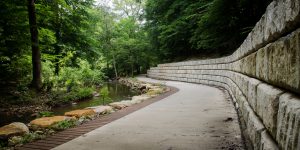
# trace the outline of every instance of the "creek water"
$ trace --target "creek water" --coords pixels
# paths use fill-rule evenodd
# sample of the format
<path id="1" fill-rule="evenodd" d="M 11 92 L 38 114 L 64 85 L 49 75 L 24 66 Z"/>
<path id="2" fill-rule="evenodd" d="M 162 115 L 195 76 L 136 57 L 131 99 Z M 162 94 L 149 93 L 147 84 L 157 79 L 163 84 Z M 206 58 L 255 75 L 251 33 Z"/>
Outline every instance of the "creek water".
<path id="1" fill-rule="evenodd" d="M 101 87 L 104 88 L 108 88 L 109 93 L 108 96 L 110 99 L 110 101 L 109 102 L 105 101 L 102 100 L 104 99 L 100 96 L 101 97 L 94 97 L 91 99 L 83 101 L 78 102 L 71 105 L 60 107 L 55 108 L 51 111 L 56 115 L 62 115 L 66 112 L 78 109 L 83 109 L 89 107 L 95 106 L 104 105 L 111 102 L 116 102 L 124 100 L 130 100 L 132 96 L 138 95 L 138 93 L 137 91 L 133 91 L 128 87 L 124 85 L 117 82 L 108 82 L 110 83 L 106 83 Z"/>
<path id="2" fill-rule="evenodd" d="M 109 83 L 104 83 L 102 87 L 100 88 L 107 88 L 109 92 L 108 96 L 111 100 L 110 102 L 116 102 L 124 100 L 130 100 L 132 96 L 134 96 L 140 94 L 136 91 L 132 91 L 129 87 L 124 85 L 117 82 L 107 82 Z M 101 96 L 99 97 L 95 97 L 75 103 L 71 105 L 67 105 L 60 107 L 53 108 L 51 111 L 52 112 L 56 115 L 64 115 L 64 113 L 70 111 L 78 109 L 83 109 L 87 107 L 97 106 L 102 105 L 108 103 L 110 103 L 106 101 L 104 103 L 103 100 Z M 0 126 L 1 126 L 14 122 L 19 122 L 28 123 L 32 120 L 35 119 L 30 113 L 26 114 L 24 114 L 21 116 L 15 115 L 13 116 L 0 113 Z"/>

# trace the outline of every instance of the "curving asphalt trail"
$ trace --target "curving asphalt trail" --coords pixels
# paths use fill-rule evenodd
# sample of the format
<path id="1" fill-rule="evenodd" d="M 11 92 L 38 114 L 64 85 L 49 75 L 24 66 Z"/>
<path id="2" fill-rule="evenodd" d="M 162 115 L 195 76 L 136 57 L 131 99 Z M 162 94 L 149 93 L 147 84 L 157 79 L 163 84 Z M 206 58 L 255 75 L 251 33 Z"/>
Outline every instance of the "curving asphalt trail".
<path id="1" fill-rule="evenodd" d="M 151 82 L 160 82 L 164 84 L 178 88 L 179 92 L 128 115 L 93 131 L 55 148 L 55 150 L 198 150 L 231 149 L 243 149 L 241 134 L 236 113 L 229 97 L 227 93 L 217 88 L 203 85 L 171 81 L 159 81 L 139 76 L 139 80 Z"/>

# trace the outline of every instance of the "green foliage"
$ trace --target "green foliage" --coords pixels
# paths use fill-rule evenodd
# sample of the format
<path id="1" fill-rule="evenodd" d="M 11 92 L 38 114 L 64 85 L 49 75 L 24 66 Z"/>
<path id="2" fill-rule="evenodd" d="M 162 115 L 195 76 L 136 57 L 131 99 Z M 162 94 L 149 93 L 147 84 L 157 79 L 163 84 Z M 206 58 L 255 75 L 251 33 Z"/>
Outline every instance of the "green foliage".
<path id="1" fill-rule="evenodd" d="M 103 87 L 105 88 L 101 88 L 100 93 L 100 94 L 102 101 L 103 106 L 104 105 L 110 102 L 112 102 L 112 101 L 109 96 L 109 92 L 108 87 Z"/>
<path id="2" fill-rule="evenodd" d="M 47 117 L 51 117 L 55 115 L 54 114 L 53 112 L 45 111 L 41 111 L 43 112 L 39 112 L 37 116 L 37 118 Z"/>
<path id="3" fill-rule="evenodd" d="M 78 73 L 82 76 L 78 79 L 82 81 L 85 86 L 89 86 L 102 83 L 103 80 L 105 76 L 101 71 L 96 69 L 92 70 L 91 66 L 88 62 L 83 60 L 79 60 L 78 65 L 79 63 L 79 68 Z"/>
<path id="4" fill-rule="evenodd" d="M 64 0 L 58 0 L 54 1 L 35 1 L 38 28 L 39 34 L 39 44 L 42 54 L 42 75 L 43 87 L 48 91 L 66 86 L 70 88 L 77 86 L 90 86 L 101 83 L 105 76 L 102 70 L 106 70 L 106 75 L 112 77 L 111 72 L 114 72 L 116 77 L 119 74 L 124 76 L 136 74 L 146 70 L 153 63 L 154 57 L 152 53 L 147 33 L 143 27 L 142 21 L 144 1 L 136 1 L 132 0 L 122 1 L 114 1 L 115 6 L 114 9 L 107 6 L 94 6 L 94 0 L 88 0 L 70 1 Z M 30 38 L 26 2 L 10 2 L 1 1 L 1 10 L 2 17 L 0 25 L 0 41 L 1 47 L 0 56 L 1 82 L 6 85 L 12 81 L 18 81 L 22 88 L 28 86 L 32 77 L 31 67 Z"/>
<path id="5" fill-rule="evenodd" d="M 105 78 L 105 76 L 102 72 L 101 70 L 94 69 L 93 70 L 91 65 L 86 60 L 78 59 L 77 64 L 79 65 L 76 67 L 61 67 L 62 69 L 59 75 L 55 77 L 54 70 L 54 65 L 50 61 L 46 61 L 43 65 L 43 81 L 45 88 L 49 89 L 54 88 L 58 89 L 61 88 L 65 87 L 70 91 L 73 87 L 77 87 L 84 86 L 89 87 L 102 83 Z"/>
<path id="6" fill-rule="evenodd" d="M 201 0 L 197 1 L 193 0 L 188 0 L 184 1 L 180 0 L 148 0 L 146 6 L 147 29 L 149 31 L 152 43 L 155 48 L 160 59 L 166 62 L 177 60 L 185 59 L 189 57 L 194 57 L 198 55 L 211 55 L 220 56 L 229 54 L 235 50 L 241 43 L 264 12 L 266 7 L 272 0 L 255 0 L 251 1 L 243 0 Z"/>
<path id="7" fill-rule="evenodd" d="M 66 93 L 65 91 L 57 91 L 52 93 L 52 98 L 46 103 L 51 106 L 55 106 L 65 104 L 69 104 L 70 102 L 82 100 L 86 99 L 91 98 L 93 97 L 93 93 L 94 89 L 93 88 L 81 87 L 82 88 L 77 88 L 72 90 L 72 91 Z"/>
<path id="8" fill-rule="evenodd" d="M 101 96 L 104 97 L 108 97 L 109 93 L 108 87 L 103 87 L 105 88 L 101 88 L 100 93 Z"/>
<path id="9" fill-rule="evenodd" d="M 28 133 L 23 136 L 15 136 L 10 138 L 7 143 L 6 146 L 14 146 L 24 144 L 37 140 L 45 138 L 47 133 L 45 133 L 41 131 L 35 131 L 37 132 L 32 132 Z M 7 149 L 11 149 L 11 147 L 7 147 Z M 1 144 L 0 147 L 1 149 Z"/>
<path id="10" fill-rule="evenodd" d="M 55 83 L 56 78 L 54 74 L 54 65 L 49 61 L 45 61 L 47 62 L 43 62 L 42 65 L 42 73 L 43 79 L 42 77 L 44 86 L 49 92 L 54 85 L 54 81 Z"/>
<path id="11" fill-rule="evenodd" d="M 105 76 L 101 71 L 101 70 L 92 69 L 90 64 L 88 62 L 84 60 L 78 59 L 78 62 L 77 60 L 78 67 L 63 67 L 61 74 L 59 77 L 58 85 L 59 84 L 64 84 L 70 87 L 83 85 L 84 86 L 89 86 L 102 83 L 102 82 L 105 77 Z"/>
<path id="12" fill-rule="evenodd" d="M 66 121 L 62 121 L 57 123 L 51 127 L 53 129 L 59 131 L 63 130 L 76 126 L 76 120 L 64 120 Z"/>
<path id="13" fill-rule="evenodd" d="M 26 134 L 23 136 L 21 141 L 19 142 L 23 144 L 31 142 L 35 140 L 41 139 L 45 138 L 45 135 L 37 133 L 38 132 L 31 132 L 27 134 Z"/>
<path id="14" fill-rule="evenodd" d="M 147 69 L 151 66 L 155 65 L 155 55 L 149 42 L 148 34 L 144 27 L 143 20 L 144 10 L 144 5 L 145 1 L 125 0 L 127 1 L 118 0 L 114 0 L 114 8 L 110 8 L 106 6 L 99 6 L 99 14 L 101 14 L 101 24 L 99 24 L 102 30 L 98 36 L 101 40 L 100 47 L 101 47 L 100 52 L 104 54 L 107 65 L 106 69 L 106 73 L 111 77 L 124 76 L 132 76 L 136 74 L 145 73 Z"/>
<path id="15" fill-rule="evenodd" d="M 8 146 L 8 142 L 3 140 L 0 140 L 0 149 L 3 148 L 7 147 Z"/>

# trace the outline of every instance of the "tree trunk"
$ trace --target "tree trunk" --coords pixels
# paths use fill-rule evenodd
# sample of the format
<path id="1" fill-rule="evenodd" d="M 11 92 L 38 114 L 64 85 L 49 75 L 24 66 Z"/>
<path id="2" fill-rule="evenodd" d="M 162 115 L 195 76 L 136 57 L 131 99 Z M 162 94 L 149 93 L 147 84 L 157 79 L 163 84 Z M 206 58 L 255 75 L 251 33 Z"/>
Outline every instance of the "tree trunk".
<path id="1" fill-rule="evenodd" d="M 118 74 L 116 65 L 115 54 L 113 54 L 113 63 L 115 75 L 116 80 L 118 78 Z"/>
<path id="2" fill-rule="evenodd" d="M 134 65 L 135 64 L 131 63 L 131 77 L 135 76 L 134 75 Z"/>
<path id="3" fill-rule="evenodd" d="M 137 64 L 135 64 L 136 69 L 136 73 L 137 75 L 141 74 L 141 69 L 139 65 Z"/>
<path id="4" fill-rule="evenodd" d="M 41 65 L 41 54 L 39 49 L 38 34 L 37 24 L 36 19 L 35 4 L 35 0 L 28 0 L 28 6 L 27 4 L 28 10 L 29 23 L 31 36 L 32 55 L 32 62 L 33 72 L 32 87 L 38 91 L 42 88 Z"/>
<path id="5" fill-rule="evenodd" d="M 60 69 L 59 64 L 59 56 L 61 49 L 60 51 L 60 46 L 59 46 L 61 35 L 60 37 L 60 32 L 59 28 L 56 28 L 56 32 L 55 37 L 56 35 L 57 43 L 55 45 L 55 61 L 54 59 L 55 63 L 54 62 L 55 66 L 55 75 L 57 75 L 58 77 Z"/>
<path id="6" fill-rule="evenodd" d="M 55 33 L 56 41 L 57 41 L 55 45 L 55 61 L 54 59 L 55 63 L 54 63 L 55 65 L 55 75 L 59 75 L 60 68 L 59 63 L 59 55 L 61 51 L 61 49 L 60 45 L 62 36 L 61 35 L 61 17 L 59 8 L 59 4 L 56 2 L 55 6 L 56 8 L 56 23 L 55 27 L 56 25 Z"/>

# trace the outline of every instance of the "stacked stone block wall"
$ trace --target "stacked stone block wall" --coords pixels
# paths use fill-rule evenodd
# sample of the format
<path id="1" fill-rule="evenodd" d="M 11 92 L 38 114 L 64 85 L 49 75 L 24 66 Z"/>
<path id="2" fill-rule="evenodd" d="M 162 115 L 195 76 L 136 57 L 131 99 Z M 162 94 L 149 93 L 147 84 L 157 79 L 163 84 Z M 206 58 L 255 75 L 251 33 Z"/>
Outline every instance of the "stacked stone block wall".
<path id="1" fill-rule="evenodd" d="M 180 62 L 166 64 L 162 64 L 148 70 L 148 76 L 152 78 L 180 81 L 218 86 L 222 87 L 228 90 L 241 117 L 242 123 L 244 127 L 243 131 L 250 144 L 250 149 L 269 149 L 300 150 L 300 47 L 300 30 L 299 26 L 300 20 L 300 0 L 274 0 L 268 7 L 265 13 L 243 43 L 232 55 L 225 57 L 216 59 Z"/>

